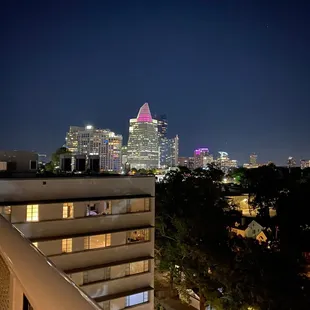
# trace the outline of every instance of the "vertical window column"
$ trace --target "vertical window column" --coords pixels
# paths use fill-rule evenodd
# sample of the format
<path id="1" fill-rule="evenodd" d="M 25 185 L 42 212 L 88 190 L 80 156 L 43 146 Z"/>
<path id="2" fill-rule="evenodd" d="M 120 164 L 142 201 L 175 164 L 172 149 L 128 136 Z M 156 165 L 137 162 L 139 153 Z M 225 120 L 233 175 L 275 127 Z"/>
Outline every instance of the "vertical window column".
<path id="1" fill-rule="evenodd" d="M 74 208 L 73 203 L 64 203 L 63 206 L 63 218 L 73 218 L 74 214 Z"/>
<path id="2" fill-rule="evenodd" d="M 62 252 L 64 253 L 68 253 L 72 252 L 72 238 L 68 238 L 70 239 L 62 239 Z"/>
<path id="3" fill-rule="evenodd" d="M 26 217 L 26 221 L 29 222 L 34 222 L 39 221 L 39 205 L 27 205 Z"/>

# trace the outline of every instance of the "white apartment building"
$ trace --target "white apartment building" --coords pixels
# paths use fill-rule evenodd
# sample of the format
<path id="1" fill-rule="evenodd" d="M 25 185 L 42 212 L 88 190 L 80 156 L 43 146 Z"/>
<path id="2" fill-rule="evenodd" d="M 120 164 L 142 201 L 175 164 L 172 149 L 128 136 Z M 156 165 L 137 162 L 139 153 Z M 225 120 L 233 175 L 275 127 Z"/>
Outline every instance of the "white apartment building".
<path id="1" fill-rule="evenodd" d="M 154 309 L 153 283 L 154 271 L 154 211 L 155 181 L 154 177 L 133 176 L 111 176 L 109 177 L 72 177 L 43 179 L 39 178 L 30 178 L 26 179 L 16 178 L 0 179 L 0 214 L 16 228 L 60 270 L 66 273 L 72 280 L 76 284 L 104 310 L 118 310 L 130 307 L 139 310 Z"/>

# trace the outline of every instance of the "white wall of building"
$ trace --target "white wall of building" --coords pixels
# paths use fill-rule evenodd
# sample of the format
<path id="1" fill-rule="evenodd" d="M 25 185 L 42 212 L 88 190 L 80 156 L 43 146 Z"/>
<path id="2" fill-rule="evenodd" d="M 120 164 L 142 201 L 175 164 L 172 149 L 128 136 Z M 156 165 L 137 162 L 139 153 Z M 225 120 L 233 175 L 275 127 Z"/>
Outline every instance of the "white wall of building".
<path id="1" fill-rule="evenodd" d="M 126 307 L 126 296 L 134 289 L 142 291 L 154 286 L 153 276 L 154 272 L 154 266 L 152 257 L 154 257 L 155 193 L 155 177 L 108 177 L 106 178 L 65 178 L 41 179 L 8 179 L 0 180 L 0 195 L 3 199 L 2 206 L 11 206 L 11 213 L 8 217 L 14 225 L 18 229 L 37 246 L 40 251 L 47 256 L 62 271 L 82 268 L 81 270 L 70 275 L 73 281 L 92 297 L 103 297 L 110 301 L 110 310 L 120 310 Z M 91 232 L 100 235 L 109 234 L 111 242 L 105 247 L 93 249 L 85 248 L 85 242 Z M 124 262 L 135 262 L 149 259 L 149 267 L 147 271 L 130 275 L 126 274 L 126 267 Z M 143 228 L 149 232 L 149 240 L 132 242 L 127 234 Z M 27 221 L 27 206 L 30 204 L 38 205 L 38 217 L 36 222 Z M 153 291 L 149 291 L 149 301 L 140 305 L 136 305 L 134 309 L 153 309 Z M 103 212 L 109 204 L 109 214 L 104 214 L 89 216 L 89 205 L 94 205 Z M 64 203 L 73 204 L 73 218 L 63 218 Z M 70 249 L 68 253 L 64 251 L 63 243 L 64 239 L 70 239 Z M 109 279 L 104 278 L 106 265 L 110 267 Z M 84 270 L 87 270 L 88 280 L 84 279 Z M 145 195 L 145 198 L 132 198 L 138 195 Z M 95 266 L 104 266 L 96 269 Z M 116 299 L 114 294 L 119 294 Z M 83 283 L 99 281 L 95 283 Z"/>
<path id="2" fill-rule="evenodd" d="M 36 178 L 32 179 L 0 179 L 0 197 L 3 202 L 35 201 L 44 200 L 66 199 L 70 198 L 72 199 L 98 197 L 105 197 L 139 195 L 148 195 L 155 196 L 155 181 L 154 177 L 144 177 L 140 176 L 134 177 L 130 176 L 126 177 L 125 176 L 115 177 L 112 176 L 108 177 L 101 177 L 95 178 L 91 177 L 87 178 L 73 178 L 75 177 L 40 179 Z"/>

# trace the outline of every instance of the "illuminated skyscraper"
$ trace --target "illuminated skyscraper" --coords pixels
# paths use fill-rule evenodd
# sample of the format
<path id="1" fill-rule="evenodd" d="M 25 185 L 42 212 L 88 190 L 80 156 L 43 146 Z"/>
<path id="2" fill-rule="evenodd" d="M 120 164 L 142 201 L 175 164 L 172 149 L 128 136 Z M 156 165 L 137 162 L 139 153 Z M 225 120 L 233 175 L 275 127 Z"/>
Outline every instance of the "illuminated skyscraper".
<path id="1" fill-rule="evenodd" d="M 159 166 L 163 168 L 170 166 L 169 163 L 169 159 L 171 151 L 170 149 L 171 147 L 171 143 L 170 138 L 169 140 L 167 136 L 168 126 L 168 122 L 167 117 L 166 115 L 162 115 L 158 116 L 156 114 L 153 118 L 157 120 L 158 126 L 158 133 L 159 153 Z"/>
<path id="2" fill-rule="evenodd" d="M 168 126 L 168 122 L 167 117 L 166 115 L 162 115 L 158 116 L 156 115 L 155 114 L 154 119 L 156 119 L 158 123 L 158 133 L 160 137 L 167 137 Z"/>
<path id="3" fill-rule="evenodd" d="M 290 156 L 289 158 L 288 156 L 287 165 L 289 169 L 296 166 L 296 162 L 294 158 Z"/>
<path id="4" fill-rule="evenodd" d="M 72 155 L 86 155 L 87 160 L 94 155 L 98 155 L 99 157 L 100 170 L 106 171 L 110 171 L 121 172 L 121 159 L 122 135 L 116 134 L 108 129 L 97 129 L 90 125 L 85 126 L 87 127 L 70 126 L 69 132 L 67 133 L 66 140 L 66 145 L 68 149 L 72 152 Z M 72 170 L 76 169 L 75 168 L 75 162 L 73 157 L 72 162 Z"/>
<path id="5" fill-rule="evenodd" d="M 167 160 L 167 167 L 176 167 L 178 164 L 179 146 L 179 138 L 177 134 L 174 138 L 172 138 L 168 139 L 169 143 L 169 150 Z"/>
<path id="6" fill-rule="evenodd" d="M 127 158 L 131 168 L 144 169 L 159 168 L 159 149 L 158 126 L 158 121 L 152 118 L 148 103 L 145 103 L 140 109 L 136 119 L 130 119 L 129 133 L 128 146 L 127 152 L 128 156 Z"/>
<path id="7" fill-rule="evenodd" d="M 303 159 L 300 161 L 300 165 L 301 169 L 303 169 L 310 168 L 310 160 L 308 159 Z"/>
<path id="8" fill-rule="evenodd" d="M 69 131 L 66 136 L 66 146 L 69 150 L 71 152 L 74 154 L 77 154 L 78 152 L 78 135 L 80 131 L 84 131 L 85 129 L 84 127 L 72 126 L 70 126 Z"/>
<path id="9" fill-rule="evenodd" d="M 227 152 L 219 151 L 220 156 L 217 160 L 217 164 L 222 171 L 227 172 L 232 168 L 237 168 L 237 160 L 234 160 L 230 159 Z"/>
<path id="10" fill-rule="evenodd" d="M 122 137 L 121 135 L 117 135 L 113 132 L 109 132 L 105 140 L 104 139 L 102 143 L 100 143 L 100 166 L 103 170 L 108 171 L 113 171 L 120 172 L 122 167 L 122 158 L 121 154 L 122 144 Z"/>
<path id="11" fill-rule="evenodd" d="M 168 138 L 167 134 L 168 132 L 168 122 L 167 117 L 166 115 L 162 115 L 158 116 L 155 115 L 153 118 L 157 120 L 158 128 L 158 132 L 159 154 L 159 164 L 160 168 L 176 167 L 178 162 L 179 139 L 177 134 L 176 136 L 172 138 Z"/>
<path id="12" fill-rule="evenodd" d="M 213 161 L 213 156 L 209 153 L 209 149 L 207 148 L 199 148 L 194 151 L 194 168 L 206 168 L 209 163 L 210 165 Z"/>
<path id="13" fill-rule="evenodd" d="M 257 155 L 255 154 L 251 154 L 250 156 L 250 160 L 249 164 L 252 166 L 257 166 Z"/>

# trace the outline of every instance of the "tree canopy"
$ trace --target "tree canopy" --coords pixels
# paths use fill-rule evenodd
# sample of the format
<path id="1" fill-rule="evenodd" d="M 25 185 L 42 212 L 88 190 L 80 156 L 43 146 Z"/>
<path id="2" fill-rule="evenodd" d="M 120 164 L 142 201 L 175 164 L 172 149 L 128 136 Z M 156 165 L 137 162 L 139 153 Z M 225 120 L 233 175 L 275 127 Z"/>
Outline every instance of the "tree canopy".
<path id="1" fill-rule="evenodd" d="M 171 283 L 182 293 L 191 288 L 200 298 L 200 306 L 201 310 L 207 305 L 211 305 L 216 309 L 247 309 L 251 307 L 262 310 L 284 309 L 305 309 L 308 302 L 307 295 L 309 284 L 300 274 L 300 265 L 297 259 L 300 248 L 293 252 L 271 248 L 268 244 L 259 244 L 255 239 L 245 239 L 230 234 L 227 228 L 234 220 L 232 213 L 221 189 L 222 172 L 211 166 L 208 170 L 199 170 L 191 171 L 187 169 L 170 172 L 156 188 L 156 249 L 157 257 L 160 261 L 159 268 L 166 271 L 170 274 Z M 309 216 L 306 220 L 302 215 L 309 214 L 306 210 L 306 194 L 310 188 L 308 183 L 303 182 L 295 176 L 291 177 L 278 169 L 272 164 L 257 170 L 253 169 L 244 172 L 243 181 L 253 197 L 254 204 L 260 211 L 260 218 L 268 217 L 270 207 L 275 208 L 279 214 L 279 220 L 280 230 L 287 249 L 292 246 L 291 242 L 301 234 L 300 226 L 309 222 Z M 289 222 L 289 216 L 294 213 L 292 218 L 294 233 L 290 234 L 289 225 L 285 221 Z M 298 215 L 293 212 L 297 202 Z M 290 237 L 285 237 L 285 231 Z"/>

